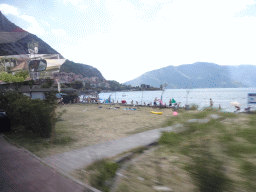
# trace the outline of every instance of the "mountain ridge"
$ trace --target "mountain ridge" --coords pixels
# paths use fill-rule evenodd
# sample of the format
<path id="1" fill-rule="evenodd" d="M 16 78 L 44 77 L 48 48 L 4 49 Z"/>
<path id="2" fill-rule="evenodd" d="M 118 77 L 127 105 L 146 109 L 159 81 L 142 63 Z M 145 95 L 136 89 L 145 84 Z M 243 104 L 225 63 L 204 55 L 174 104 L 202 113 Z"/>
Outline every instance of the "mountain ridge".
<path id="1" fill-rule="evenodd" d="M 0 10 L 0 56 L 19 55 L 25 54 L 29 54 L 28 49 L 28 42 L 35 41 L 39 43 L 38 54 L 60 54 L 60 59 L 64 59 L 64 57 L 49 45 L 41 39 L 37 37 L 37 36 L 26 31 L 21 28 L 10 21 L 3 15 Z M 67 59 L 60 68 L 60 72 L 65 72 L 77 74 L 81 74 L 84 77 L 96 77 L 102 80 L 106 80 L 105 79 L 99 70 L 89 65 L 80 63 L 76 63 Z"/>
<path id="2" fill-rule="evenodd" d="M 232 66 L 222 66 L 214 63 L 206 62 L 198 62 L 191 64 L 186 64 L 175 66 L 169 65 L 169 66 L 154 70 L 144 73 L 140 76 L 132 80 L 128 81 L 122 84 L 134 86 L 139 86 L 142 84 L 147 84 L 155 87 L 159 87 L 162 85 L 167 84 L 167 88 L 173 88 L 171 89 L 180 88 L 223 88 L 230 87 L 228 88 L 245 87 L 256 87 L 256 66 L 250 65 L 241 66 L 236 67 Z M 245 77 L 242 73 L 247 74 L 249 73 L 250 75 Z M 248 66 L 250 69 L 250 73 L 249 71 Z"/>
<path id="3" fill-rule="evenodd" d="M 28 50 L 28 46 L 27 44 L 33 40 L 38 42 L 39 44 L 38 54 L 59 54 L 61 59 L 65 58 L 58 52 L 45 42 L 41 39 L 37 37 L 37 36 L 26 31 L 21 28 L 10 21 L 3 15 L 1 11 L 0 12 L 0 31 L 2 38 L 0 38 L 0 54 L 1 56 L 14 55 L 29 54 Z"/>

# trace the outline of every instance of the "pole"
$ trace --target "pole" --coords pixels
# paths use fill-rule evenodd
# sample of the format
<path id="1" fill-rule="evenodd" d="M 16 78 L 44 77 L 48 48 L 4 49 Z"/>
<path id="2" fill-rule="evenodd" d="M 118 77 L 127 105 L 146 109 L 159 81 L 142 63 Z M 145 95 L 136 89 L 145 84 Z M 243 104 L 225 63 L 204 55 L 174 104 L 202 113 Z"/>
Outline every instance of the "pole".
<path id="1" fill-rule="evenodd" d="M 142 104 L 143 98 L 143 89 L 142 91 L 142 96 L 141 101 L 141 105 L 144 105 Z"/>

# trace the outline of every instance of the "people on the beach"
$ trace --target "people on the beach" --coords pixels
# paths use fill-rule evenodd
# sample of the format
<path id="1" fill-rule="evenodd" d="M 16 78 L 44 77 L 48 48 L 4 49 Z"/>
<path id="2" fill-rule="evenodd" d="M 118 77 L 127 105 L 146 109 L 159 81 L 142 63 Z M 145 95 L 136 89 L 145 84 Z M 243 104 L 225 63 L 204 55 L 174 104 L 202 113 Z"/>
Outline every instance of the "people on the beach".
<path id="1" fill-rule="evenodd" d="M 236 111 L 234 112 L 236 112 L 240 111 L 240 107 L 238 106 L 234 106 L 236 107 Z"/>
<path id="2" fill-rule="evenodd" d="M 249 106 L 246 108 L 245 109 L 246 112 L 250 112 L 250 108 L 252 107 Z"/>
<path id="3" fill-rule="evenodd" d="M 138 101 L 136 101 L 136 105 L 138 105 Z"/>
<path id="4" fill-rule="evenodd" d="M 172 105 L 172 99 L 170 99 L 169 102 L 169 107 L 173 106 Z"/>
<path id="5" fill-rule="evenodd" d="M 131 105 L 133 105 L 133 99 L 131 102 Z"/>
<path id="6" fill-rule="evenodd" d="M 219 109 L 221 109 L 221 105 L 219 103 Z"/>
<path id="7" fill-rule="evenodd" d="M 155 98 L 154 102 L 154 106 L 158 105 L 156 104 L 157 98 Z"/>
<path id="8" fill-rule="evenodd" d="M 210 107 L 214 106 L 213 105 L 213 102 L 211 98 L 210 99 Z"/>

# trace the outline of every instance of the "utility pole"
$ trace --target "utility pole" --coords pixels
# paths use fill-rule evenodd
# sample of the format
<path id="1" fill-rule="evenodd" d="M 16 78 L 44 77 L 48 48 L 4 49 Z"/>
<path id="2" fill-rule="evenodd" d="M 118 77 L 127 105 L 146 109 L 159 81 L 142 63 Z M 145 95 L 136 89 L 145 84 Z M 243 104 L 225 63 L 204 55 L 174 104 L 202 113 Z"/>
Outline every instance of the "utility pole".
<path id="1" fill-rule="evenodd" d="M 144 105 L 142 104 L 143 98 L 143 88 L 142 90 L 142 96 L 141 101 L 141 105 Z"/>

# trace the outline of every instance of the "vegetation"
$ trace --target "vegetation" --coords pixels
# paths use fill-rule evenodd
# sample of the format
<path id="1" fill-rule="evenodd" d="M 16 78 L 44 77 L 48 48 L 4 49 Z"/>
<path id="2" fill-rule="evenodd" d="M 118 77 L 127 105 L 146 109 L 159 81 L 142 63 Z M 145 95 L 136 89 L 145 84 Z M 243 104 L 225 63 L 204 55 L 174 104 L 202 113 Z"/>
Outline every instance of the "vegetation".
<path id="1" fill-rule="evenodd" d="M 100 190 L 105 191 L 109 191 L 111 184 L 112 180 L 114 177 L 116 172 L 119 167 L 120 166 L 116 163 L 108 161 L 106 159 L 100 160 L 99 160 L 95 162 L 86 168 L 87 171 L 93 170 L 95 174 L 91 174 L 90 177 L 90 184 L 94 187 Z"/>
<path id="2" fill-rule="evenodd" d="M 61 65 L 60 72 L 61 72 L 71 73 L 72 72 L 76 74 L 80 74 L 84 77 L 94 77 L 94 76 L 99 78 L 100 80 L 104 80 L 104 78 L 98 69 L 95 68 L 89 65 L 77 63 L 74 62 L 69 60 L 67 60 Z"/>
<path id="3" fill-rule="evenodd" d="M 174 132 L 164 132 L 159 140 L 160 146 L 155 152 L 148 153 L 142 156 L 132 168 L 123 173 L 125 177 L 120 182 L 120 189 L 124 188 L 127 191 L 153 191 L 152 186 L 159 182 L 163 185 L 170 187 L 175 191 L 229 191 L 255 191 L 256 165 L 254 161 L 256 151 L 254 135 L 256 134 L 255 125 L 256 121 L 255 114 L 245 114 L 223 113 L 207 107 L 204 111 L 196 114 L 186 115 L 192 118 L 208 118 L 212 113 L 220 115 L 220 119 L 212 119 L 206 123 L 188 123 L 185 116 L 186 122 L 182 119 L 176 119 L 174 124 L 181 123 L 185 126 L 181 128 L 174 129 Z M 139 181 L 136 177 L 143 177 L 146 181 Z M 184 116 L 185 111 L 180 115 Z"/>
<path id="4" fill-rule="evenodd" d="M 150 90 L 161 90 L 161 88 L 149 87 L 150 88 L 135 86 L 137 87 L 133 87 L 130 85 L 126 85 L 118 83 L 120 82 L 115 81 L 111 80 L 113 81 L 108 80 L 107 82 L 109 83 L 111 88 L 109 89 L 112 91 L 116 91 L 131 90 L 135 91 Z"/>
<path id="5" fill-rule="evenodd" d="M 29 78 L 29 74 L 28 71 L 21 71 L 13 75 L 11 73 L 3 72 L 0 73 L 0 80 L 2 80 L 2 81 L 10 83 L 10 82 L 14 83 L 15 82 L 23 82 L 28 76 Z"/>
<path id="6" fill-rule="evenodd" d="M 30 131 L 39 136 L 48 138 L 50 137 L 56 122 L 59 118 L 55 112 L 56 105 L 56 101 L 53 94 L 48 94 L 45 101 L 37 99 L 31 99 L 30 97 L 26 96 L 19 92 L 13 91 L 8 90 L 0 94 L 0 100 L 1 106 L 7 113 L 11 120 L 12 127 L 18 127 Z"/>
<path id="7" fill-rule="evenodd" d="M 74 99 L 77 99 L 78 95 L 77 93 L 68 93 L 67 95 L 63 96 L 63 102 L 66 103 L 73 103 Z"/>
<path id="8" fill-rule="evenodd" d="M 190 110 L 197 110 L 198 108 L 198 106 L 194 104 L 192 104 L 190 108 Z"/>

